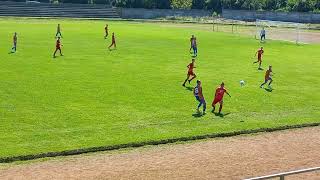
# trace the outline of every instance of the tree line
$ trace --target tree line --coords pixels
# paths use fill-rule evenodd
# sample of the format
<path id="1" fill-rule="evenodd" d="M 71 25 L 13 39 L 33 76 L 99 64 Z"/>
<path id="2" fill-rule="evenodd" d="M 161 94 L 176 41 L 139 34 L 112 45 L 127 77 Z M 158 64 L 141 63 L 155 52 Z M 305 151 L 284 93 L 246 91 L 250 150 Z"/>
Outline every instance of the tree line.
<path id="1" fill-rule="evenodd" d="M 38 0 L 36 1 L 51 3 L 69 3 L 92 4 L 102 4 L 111 5 L 119 7 L 132 8 L 144 8 L 151 9 L 155 8 L 162 9 L 201 9 L 212 10 L 216 12 L 220 12 L 223 8 L 227 9 L 246 10 L 256 10 L 279 11 L 290 12 L 294 11 L 301 12 L 320 12 L 320 0 Z M 10 0 L 15 1 L 23 2 L 26 0 Z M 1 1 L 8 1 L 6 0 L 0 0 Z"/>

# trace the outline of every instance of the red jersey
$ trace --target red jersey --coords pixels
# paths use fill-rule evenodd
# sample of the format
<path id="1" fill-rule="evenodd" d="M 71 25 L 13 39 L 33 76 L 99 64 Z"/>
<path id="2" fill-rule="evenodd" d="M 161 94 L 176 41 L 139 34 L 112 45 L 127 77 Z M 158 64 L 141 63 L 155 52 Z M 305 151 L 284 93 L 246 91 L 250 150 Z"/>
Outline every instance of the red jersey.
<path id="1" fill-rule="evenodd" d="M 193 72 L 194 64 L 195 63 L 190 63 L 187 67 L 189 68 L 188 72 Z"/>
<path id="2" fill-rule="evenodd" d="M 225 91 L 226 92 L 228 91 L 222 87 L 218 87 L 216 90 L 215 97 L 217 99 L 222 99 L 224 95 Z"/>
<path id="3" fill-rule="evenodd" d="M 60 48 L 61 47 L 61 43 L 59 39 L 56 41 L 56 48 Z"/>
<path id="4" fill-rule="evenodd" d="M 265 79 L 269 79 L 270 76 L 272 72 L 272 70 L 268 69 L 265 74 Z"/>
<path id="5" fill-rule="evenodd" d="M 261 49 L 257 51 L 258 53 L 258 57 L 261 58 L 263 53 L 264 53 L 264 50 L 261 50 Z"/>

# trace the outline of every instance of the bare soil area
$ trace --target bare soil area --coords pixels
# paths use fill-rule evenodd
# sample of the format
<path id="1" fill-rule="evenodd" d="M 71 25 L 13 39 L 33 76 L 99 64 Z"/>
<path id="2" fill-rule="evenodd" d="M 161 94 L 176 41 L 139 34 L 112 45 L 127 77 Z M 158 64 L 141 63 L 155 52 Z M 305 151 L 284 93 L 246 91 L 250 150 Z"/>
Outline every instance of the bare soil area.
<path id="1" fill-rule="evenodd" d="M 320 127 L 308 128 L 266 133 L 228 138 L 212 139 L 205 141 L 189 143 L 147 147 L 124 151 L 92 154 L 88 155 L 74 156 L 66 158 L 58 158 L 42 162 L 36 162 L 5 167 L 0 170 L 0 179 L 106 179 L 186 179 L 205 179 L 226 180 L 241 179 L 255 176 L 266 175 L 280 172 L 312 167 L 320 166 Z M 288 179 L 320 180 L 320 171 L 296 176 L 289 176 Z"/>
<path id="2" fill-rule="evenodd" d="M 271 30 L 267 30 L 267 39 L 278 40 L 288 41 L 292 42 L 296 42 L 297 38 L 297 33 L 295 29 L 277 28 L 272 28 Z M 258 34 L 255 26 L 236 26 L 232 27 L 231 25 L 215 25 L 215 31 L 221 32 L 232 33 L 241 35 L 250 36 L 253 38 L 255 37 L 255 34 Z M 316 31 L 300 30 L 299 35 L 299 43 L 315 44 L 319 44 L 320 42 L 320 31 Z M 161 24 L 161 27 L 174 27 L 183 28 L 194 29 L 198 30 L 213 31 L 213 25 L 211 24 L 181 24 L 175 23 L 177 24 L 171 23 L 172 24 L 167 23 L 169 24 Z"/>

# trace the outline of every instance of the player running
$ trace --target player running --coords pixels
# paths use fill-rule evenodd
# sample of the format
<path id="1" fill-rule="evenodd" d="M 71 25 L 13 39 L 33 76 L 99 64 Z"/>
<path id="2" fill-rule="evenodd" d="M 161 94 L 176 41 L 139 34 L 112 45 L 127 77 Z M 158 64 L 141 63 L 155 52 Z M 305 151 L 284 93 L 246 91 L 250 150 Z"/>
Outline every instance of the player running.
<path id="1" fill-rule="evenodd" d="M 108 24 L 106 24 L 105 29 L 105 38 L 104 36 L 105 40 L 108 36 Z"/>
<path id="2" fill-rule="evenodd" d="M 260 32 L 260 40 L 262 41 L 266 39 L 266 32 L 264 26 Z"/>
<path id="3" fill-rule="evenodd" d="M 192 59 L 192 62 L 187 66 L 188 70 L 187 77 L 182 86 L 186 87 L 185 86 L 185 85 L 188 80 L 189 84 L 190 84 L 192 80 L 196 78 L 196 74 L 194 73 L 193 69 L 197 67 L 194 66 L 195 60 L 196 59 Z M 192 77 L 190 80 L 191 75 Z"/>
<path id="4" fill-rule="evenodd" d="M 17 34 L 15 31 L 13 38 L 13 48 L 12 46 L 11 52 L 14 53 L 17 51 Z"/>
<path id="5" fill-rule="evenodd" d="M 197 48 L 197 40 L 195 36 L 193 36 L 193 39 L 191 41 L 191 46 L 193 50 L 194 57 L 197 57 L 197 51 L 198 53 Z"/>
<path id="6" fill-rule="evenodd" d="M 258 54 L 258 60 L 252 63 L 254 63 L 254 64 L 259 62 L 259 68 L 257 69 L 261 69 L 262 60 L 262 56 L 264 53 L 263 47 L 262 47 L 256 52 L 254 57 L 257 57 Z"/>
<path id="7" fill-rule="evenodd" d="M 57 30 L 55 38 L 56 37 L 57 38 L 59 34 L 59 37 L 63 38 L 62 37 L 62 36 L 60 24 L 57 25 Z"/>
<path id="8" fill-rule="evenodd" d="M 215 106 L 218 102 L 220 105 L 219 110 L 219 114 L 221 114 L 222 109 L 223 105 L 223 101 L 224 93 L 228 94 L 229 97 L 231 97 L 230 95 L 224 87 L 224 83 L 222 82 L 220 86 L 220 87 L 217 88 L 215 93 L 215 97 L 212 104 L 213 110 L 212 109 L 213 114 L 215 110 Z"/>
<path id="9" fill-rule="evenodd" d="M 56 43 L 56 49 L 53 55 L 53 58 L 56 58 L 56 52 L 59 51 L 61 57 L 62 56 L 63 56 L 61 49 L 62 43 L 61 45 L 60 37 L 58 37 Z"/>
<path id="10" fill-rule="evenodd" d="M 269 66 L 269 69 L 266 71 L 265 76 L 265 82 L 260 85 L 260 88 L 264 88 L 262 87 L 267 83 L 269 82 L 267 81 L 270 81 L 268 85 L 268 86 L 271 90 L 272 86 L 271 88 L 271 83 L 273 82 L 272 75 L 272 66 Z"/>
<path id="11" fill-rule="evenodd" d="M 202 91 L 202 87 L 201 82 L 200 80 L 197 80 L 197 85 L 194 89 L 194 93 L 193 91 L 195 97 L 198 102 L 199 100 L 199 104 L 197 108 L 197 113 L 200 114 L 199 108 L 203 105 L 203 114 L 205 114 L 206 108 L 206 102 L 203 95 Z"/>
<path id="12" fill-rule="evenodd" d="M 116 41 L 114 31 L 112 34 L 112 42 L 110 46 L 107 48 L 110 50 L 112 49 L 110 49 L 113 45 L 116 50 Z"/>

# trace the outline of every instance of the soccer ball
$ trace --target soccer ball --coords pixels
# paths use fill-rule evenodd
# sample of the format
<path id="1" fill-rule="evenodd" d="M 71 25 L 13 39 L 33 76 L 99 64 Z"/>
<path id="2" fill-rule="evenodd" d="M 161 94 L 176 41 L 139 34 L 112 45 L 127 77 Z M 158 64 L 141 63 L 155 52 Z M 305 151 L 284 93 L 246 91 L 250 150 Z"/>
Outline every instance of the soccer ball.
<path id="1" fill-rule="evenodd" d="M 240 81 L 240 85 L 242 88 L 245 84 L 245 81 L 243 80 Z"/>

